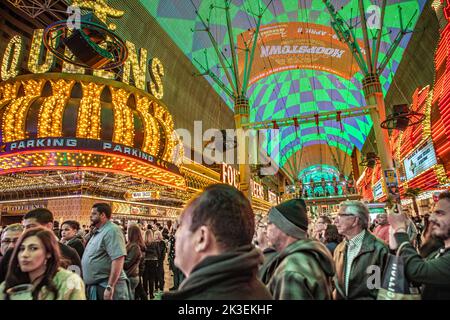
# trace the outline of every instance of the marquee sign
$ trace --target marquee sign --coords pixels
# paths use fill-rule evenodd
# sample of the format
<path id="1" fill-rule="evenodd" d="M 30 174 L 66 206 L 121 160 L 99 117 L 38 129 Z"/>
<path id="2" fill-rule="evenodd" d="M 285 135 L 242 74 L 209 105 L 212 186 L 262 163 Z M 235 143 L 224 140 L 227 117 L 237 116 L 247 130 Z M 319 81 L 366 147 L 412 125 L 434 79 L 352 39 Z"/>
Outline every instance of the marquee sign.
<path id="1" fill-rule="evenodd" d="M 376 183 L 374 184 L 372 189 L 373 191 L 374 200 L 377 200 L 381 198 L 385 195 L 383 188 L 383 184 L 381 179 Z"/>
<path id="2" fill-rule="evenodd" d="M 279 202 L 279 197 L 273 192 L 269 190 L 268 193 L 269 202 L 273 205 L 277 205 Z"/>
<path id="3" fill-rule="evenodd" d="M 333 29 L 326 26 L 312 23 L 292 22 L 288 23 L 279 23 L 266 25 L 261 27 L 252 67 L 252 72 L 250 80 L 250 84 L 254 83 L 258 80 L 278 72 L 295 69 L 310 69 L 323 71 L 333 73 L 348 80 L 359 70 L 357 64 L 352 62 L 353 56 L 346 44 L 338 40 Z M 245 48 L 244 42 L 248 44 L 254 34 L 254 30 L 250 30 L 238 36 L 238 47 Z M 244 50 L 238 51 L 239 59 L 239 74 L 243 74 L 244 61 L 246 61 Z M 268 58 L 270 58 L 271 68 L 266 67 Z M 361 42 L 359 47 L 363 48 L 364 46 Z"/>
<path id="4" fill-rule="evenodd" d="M 239 189 L 239 184 L 240 180 L 239 179 L 239 171 L 230 165 L 223 163 L 222 162 L 221 171 L 221 180 L 223 183 L 231 185 Z"/>
<path id="5" fill-rule="evenodd" d="M 263 185 L 260 184 L 251 179 L 250 183 L 251 185 L 251 187 L 252 197 L 264 200 L 264 190 Z"/>
<path id="6" fill-rule="evenodd" d="M 179 169 L 173 164 L 153 156 L 138 149 L 120 144 L 101 140 L 77 138 L 38 138 L 36 139 L 29 139 L 11 142 L 4 144 L 0 146 L 0 157 L 10 154 L 32 151 L 52 150 L 59 151 L 69 151 L 78 150 L 104 152 L 109 154 L 113 154 L 130 157 L 139 160 L 147 162 L 152 165 L 179 174 Z"/>
<path id="7" fill-rule="evenodd" d="M 43 38 L 44 33 L 44 29 L 36 29 L 33 34 L 33 38 L 30 44 L 25 43 L 24 39 L 21 35 L 16 35 L 7 40 L 6 50 L 0 58 L 0 80 L 6 81 L 19 75 L 21 71 L 21 60 L 28 45 L 30 46 L 27 62 L 27 68 L 30 73 L 37 74 L 51 72 L 57 72 L 77 74 L 87 74 L 88 71 L 83 68 L 64 62 L 60 68 L 56 63 L 56 60 L 54 55 L 45 49 Z M 157 99 L 162 99 L 164 92 L 163 84 L 162 80 L 165 74 L 163 63 L 156 57 L 148 59 L 148 51 L 144 48 L 137 49 L 135 44 L 125 40 L 129 55 L 123 66 L 123 72 L 118 73 L 108 72 L 101 70 L 94 71 L 93 75 L 99 77 L 109 79 L 118 79 L 126 84 L 133 85 L 139 89 L 149 92 Z"/>
<path id="8" fill-rule="evenodd" d="M 408 156 L 403 160 L 404 171 L 406 175 L 406 179 L 409 180 L 415 177 L 433 166 L 437 164 L 437 160 L 434 148 L 432 139 L 430 137 L 424 144 L 420 146 L 416 149 Z"/>

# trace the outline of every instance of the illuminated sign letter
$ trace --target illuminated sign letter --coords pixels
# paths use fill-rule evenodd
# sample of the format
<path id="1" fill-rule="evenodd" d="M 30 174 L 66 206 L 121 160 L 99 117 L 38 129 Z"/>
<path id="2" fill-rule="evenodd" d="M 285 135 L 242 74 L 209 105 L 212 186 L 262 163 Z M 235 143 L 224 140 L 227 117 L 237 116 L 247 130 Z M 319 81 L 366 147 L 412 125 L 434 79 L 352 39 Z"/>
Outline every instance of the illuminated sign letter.
<path id="1" fill-rule="evenodd" d="M 68 139 L 67 142 L 67 146 L 70 147 L 76 147 L 77 145 L 77 140 L 75 139 Z"/>
<path id="2" fill-rule="evenodd" d="M 149 67 L 151 79 L 149 91 L 158 99 L 162 99 L 164 92 L 163 88 L 162 79 L 161 79 L 164 75 L 164 69 L 163 65 L 159 59 L 157 58 L 152 58 L 150 64 L 150 69 Z"/>
<path id="3" fill-rule="evenodd" d="M 9 42 L 6 48 L 1 67 L 1 80 L 5 81 L 18 75 L 19 73 L 19 62 L 22 51 L 23 41 L 19 35 L 15 35 Z"/>
<path id="4" fill-rule="evenodd" d="M 132 71 L 134 80 L 135 86 L 140 89 L 145 90 L 146 70 L 147 54 L 147 50 L 143 48 L 140 49 L 140 60 L 137 55 L 136 48 L 134 44 L 126 40 L 126 45 L 128 49 L 129 54 L 128 58 L 123 67 L 123 73 L 122 82 L 129 84 L 130 82 L 130 75 Z"/>
<path id="5" fill-rule="evenodd" d="M 46 50 L 44 62 L 41 64 L 41 60 L 43 45 L 43 35 L 44 29 L 38 29 L 34 31 L 34 32 L 32 41 L 30 51 L 28 62 L 28 68 L 30 72 L 35 73 L 44 73 L 49 71 L 52 67 L 54 63 L 54 55 Z"/>

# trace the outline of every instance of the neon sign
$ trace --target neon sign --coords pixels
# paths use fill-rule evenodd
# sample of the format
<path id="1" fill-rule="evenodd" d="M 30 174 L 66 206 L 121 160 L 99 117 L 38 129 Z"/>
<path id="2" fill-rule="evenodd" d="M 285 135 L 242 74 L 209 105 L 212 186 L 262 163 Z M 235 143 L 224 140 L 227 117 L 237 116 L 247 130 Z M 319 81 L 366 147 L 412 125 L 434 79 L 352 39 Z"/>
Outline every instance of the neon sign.
<path id="1" fill-rule="evenodd" d="M 435 165 L 437 162 L 436 156 L 432 140 L 428 139 L 424 144 L 420 146 L 409 155 L 403 162 L 404 170 L 406 175 L 407 181 L 415 177 L 421 173 Z"/>
<path id="2" fill-rule="evenodd" d="M 57 150 L 74 150 L 97 151 L 120 155 L 124 155 L 141 160 L 176 173 L 179 173 L 179 169 L 174 165 L 161 159 L 158 159 L 151 155 L 136 148 L 131 147 L 116 143 L 92 139 L 68 138 L 40 138 L 36 139 L 29 139 L 7 143 L 1 146 L 0 156 L 7 154 L 18 153 L 28 151 Z"/>

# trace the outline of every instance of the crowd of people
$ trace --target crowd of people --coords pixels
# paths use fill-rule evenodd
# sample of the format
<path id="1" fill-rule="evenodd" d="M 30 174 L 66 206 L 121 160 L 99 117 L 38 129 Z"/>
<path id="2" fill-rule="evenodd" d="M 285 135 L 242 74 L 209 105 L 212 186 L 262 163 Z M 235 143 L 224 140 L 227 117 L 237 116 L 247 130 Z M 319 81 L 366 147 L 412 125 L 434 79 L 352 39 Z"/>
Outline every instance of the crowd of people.
<path id="1" fill-rule="evenodd" d="M 379 286 L 373 285 L 374 269 L 381 270 L 380 278 L 386 270 L 390 255 L 396 254 L 404 259 L 404 270 L 408 281 L 418 288 L 422 299 L 450 299 L 450 192 L 442 192 L 433 212 L 422 221 L 411 219 L 402 214 L 380 214 L 375 221 L 371 221 L 367 206 L 359 201 L 343 201 L 334 220 L 324 214 L 313 222 L 308 216 L 305 202 L 300 198 L 288 200 L 272 207 L 264 219 L 256 221 L 250 202 L 241 191 L 229 185 L 218 184 L 210 186 L 187 203 L 177 223 L 161 223 L 118 225 L 111 221 L 111 207 L 105 203 L 96 203 L 91 210 L 91 228 L 84 230 L 77 221 L 64 221 L 59 228 L 54 228 L 53 214 L 47 209 L 40 208 L 27 212 L 21 224 L 8 225 L 1 232 L 0 300 L 33 299 L 146 300 L 158 297 L 163 300 L 208 299 L 277 299 L 330 300 L 379 299 Z M 173 288 L 165 289 L 165 260 L 173 277 Z"/>

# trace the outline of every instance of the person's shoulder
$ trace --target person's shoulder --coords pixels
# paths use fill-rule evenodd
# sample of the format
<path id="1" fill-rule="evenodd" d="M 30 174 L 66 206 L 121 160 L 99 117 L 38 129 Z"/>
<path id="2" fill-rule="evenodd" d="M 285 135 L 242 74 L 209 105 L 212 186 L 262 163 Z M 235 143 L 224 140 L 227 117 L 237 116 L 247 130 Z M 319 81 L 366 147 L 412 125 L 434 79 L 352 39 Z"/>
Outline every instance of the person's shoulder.
<path id="1" fill-rule="evenodd" d="M 123 231 L 122 230 L 119 226 L 114 223 L 110 221 L 108 221 L 104 226 L 104 231 L 105 235 L 115 235 L 119 234 L 123 235 Z"/>
<path id="2" fill-rule="evenodd" d="M 76 250 L 73 248 L 67 245 L 60 242 L 58 242 L 60 250 L 63 255 L 68 255 L 77 254 Z"/>
<path id="3" fill-rule="evenodd" d="M 374 235 L 368 231 L 366 231 L 366 236 L 364 236 L 368 238 L 368 241 L 372 243 L 375 249 L 384 251 L 389 252 L 389 249 L 385 242 L 381 239 Z"/>
<path id="4" fill-rule="evenodd" d="M 54 277 L 53 280 L 57 285 L 67 284 L 70 282 L 82 282 L 82 280 L 80 276 L 74 272 L 60 267 Z"/>
<path id="5" fill-rule="evenodd" d="M 71 289 L 75 289 L 82 290 L 83 288 L 83 281 L 79 275 L 71 271 L 67 270 L 63 268 L 59 268 L 53 279 L 53 281 L 58 289 L 64 288 Z"/>

